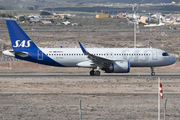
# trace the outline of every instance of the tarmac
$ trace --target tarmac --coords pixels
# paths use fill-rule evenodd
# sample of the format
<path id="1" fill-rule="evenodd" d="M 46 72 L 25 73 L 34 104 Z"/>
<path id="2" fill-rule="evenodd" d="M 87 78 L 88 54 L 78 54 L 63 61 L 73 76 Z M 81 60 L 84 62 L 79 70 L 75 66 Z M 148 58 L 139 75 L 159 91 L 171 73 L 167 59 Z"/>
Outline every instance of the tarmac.
<path id="1" fill-rule="evenodd" d="M 119 77 L 124 78 L 152 78 L 150 77 L 156 78 L 160 77 L 161 78 L 180 78 L 180 73 L 179 75 L 175 74 L 177 75 L 157 75 L 153 76 L 149 75 L 128 75 L 130 74 L 126 75 L 102 75 L 98 76 L 82 75 L 25 75 L 21 74 L 23 75 L 0 75 L 0 77 L 9 78 L 101 78 L 99 79 L 104 78 L 115 78 Z"/>

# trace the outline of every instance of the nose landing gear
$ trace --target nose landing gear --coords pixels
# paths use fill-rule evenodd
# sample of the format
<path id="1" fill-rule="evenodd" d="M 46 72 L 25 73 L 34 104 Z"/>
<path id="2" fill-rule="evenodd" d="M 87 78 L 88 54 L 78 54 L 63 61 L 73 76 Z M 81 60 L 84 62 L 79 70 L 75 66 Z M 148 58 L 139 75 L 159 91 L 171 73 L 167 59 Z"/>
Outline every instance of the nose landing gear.
<path id="1" fill-rule="evenodd" d="M 155 76 L 154 67 L 151 67 L 151 75 L 154 76 Z"/>

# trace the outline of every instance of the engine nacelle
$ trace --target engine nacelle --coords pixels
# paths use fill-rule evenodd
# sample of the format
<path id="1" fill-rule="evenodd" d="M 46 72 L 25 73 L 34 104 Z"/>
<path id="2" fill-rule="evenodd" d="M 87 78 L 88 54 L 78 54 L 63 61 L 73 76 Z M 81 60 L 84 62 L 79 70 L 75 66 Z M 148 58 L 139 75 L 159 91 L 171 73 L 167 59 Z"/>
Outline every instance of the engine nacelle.
<path id="1" fill-rule="evenodd" d="M 110 65 L 108 68 L 105 68 L 105 72 L 108 73 L 128 73 L 130 70 L 130 63 L 127 61 L 117 61 L 119 62 L 115 62 L 111 64 Z"/>

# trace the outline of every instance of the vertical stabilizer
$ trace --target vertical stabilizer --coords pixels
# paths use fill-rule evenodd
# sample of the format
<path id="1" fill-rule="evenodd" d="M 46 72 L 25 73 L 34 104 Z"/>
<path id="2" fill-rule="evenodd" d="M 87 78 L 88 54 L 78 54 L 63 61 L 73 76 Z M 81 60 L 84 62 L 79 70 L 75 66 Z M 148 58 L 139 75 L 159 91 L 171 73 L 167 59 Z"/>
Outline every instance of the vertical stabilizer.
<path id="1" fill-rule="evenodd" d="M 27 51 L 34 49 L 32 48 L 37 48 L 37 47 L 31 40 L 27 35 L 14 20 L 6 20 L 7 25 L 10 37 L 12 43 L 12 47 L 14 51 L 25 52 L 29 52 Z"/>

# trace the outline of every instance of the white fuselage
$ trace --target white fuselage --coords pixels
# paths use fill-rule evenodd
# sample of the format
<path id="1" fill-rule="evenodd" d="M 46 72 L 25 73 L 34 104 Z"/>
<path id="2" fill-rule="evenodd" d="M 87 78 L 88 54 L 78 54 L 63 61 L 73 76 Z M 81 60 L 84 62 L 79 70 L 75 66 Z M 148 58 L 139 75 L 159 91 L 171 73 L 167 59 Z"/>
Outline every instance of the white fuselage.
<path id="1" fill-rule="evenodd" d="M 130 66 L 133 67 L 151 67 L 164 66 L 172 64 L 177 60 L 175 58 L 169 55 L 167 56 L 163 56 L 162 54 L 167 52 L 159 49 L 147 48 L 86 48 L 87 51 L 92 54 L 100 57 L 112 60 L 126 60 L 130 62 Z M 55 61 L 59 63 L 64 66 L 69 67 L 78 67 L 78 63 L 86 61 L 90 61 L 89 60 L 86 55 L 83 54 L 81 49 L 79 48 L 40 48 L 46 55 Z M 43 56 L 41 56 L 40 57 L 43 61 Z M 89 65 L 85 66 L 88 67 L 88 66 Z"/>

